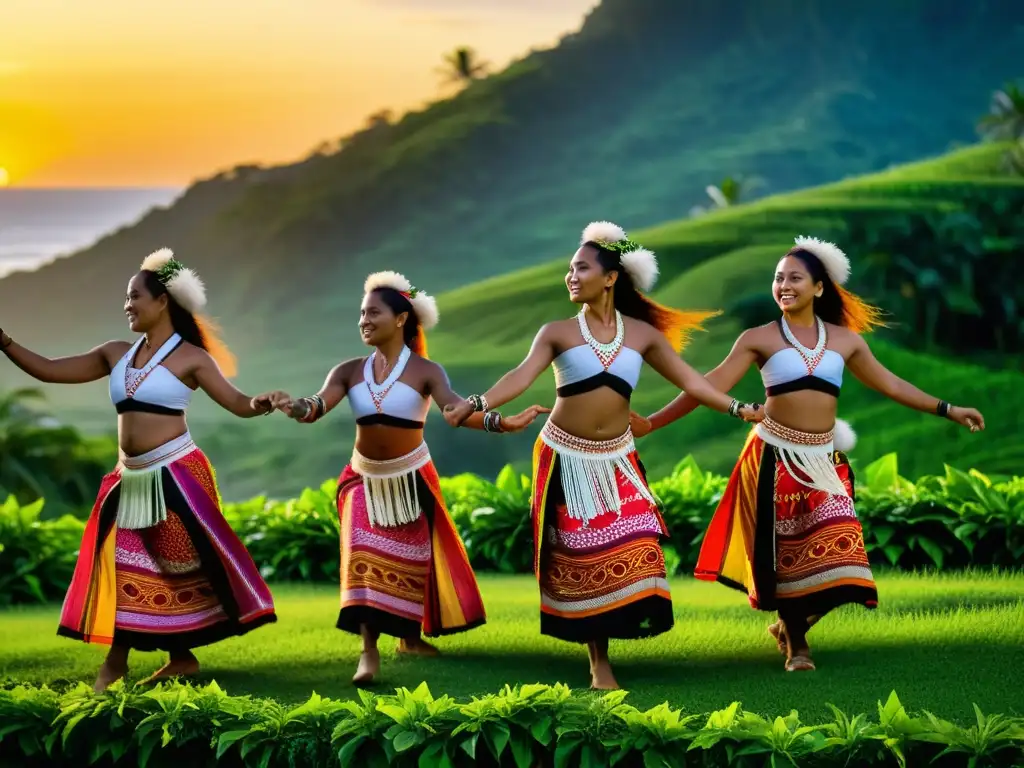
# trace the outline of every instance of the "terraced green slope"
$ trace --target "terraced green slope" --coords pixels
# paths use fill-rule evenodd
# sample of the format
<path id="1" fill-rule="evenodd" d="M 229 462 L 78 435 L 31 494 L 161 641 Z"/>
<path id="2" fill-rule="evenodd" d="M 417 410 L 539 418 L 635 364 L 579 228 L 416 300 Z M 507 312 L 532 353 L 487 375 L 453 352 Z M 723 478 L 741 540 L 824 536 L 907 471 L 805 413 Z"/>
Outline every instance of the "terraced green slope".
<path id="1" fill-rule="evenodd" d="M 1024 183 L 992 174 L 998 148 L 975 147 L 933 160 L 827 186 L 774 197 L 698 219 L 675 222 L 636 234 L 659 253 L 663 279 L 654 297 L 669 305 L 693 308 L 725 308 L 746 297 L 768 293 L 773 266 L 798 233 L 812 234 L 841 242 L 851 211 L 886 213 L 898 208 L 955 207 L 967 188 Z M 865 463 L 887 451 L 899 450 L 901 465 L 914 474 L 940 470 L 945 459 L 995 472 L 1018 470 L 1024 457 L 1024 442 L 1019 438 L 1023 420 L 1018 411 L 1024 377 L 1019 371 L 995 371 L 953 359 L 903 350 L 879 332 L 870 340 L 878 358 L 896 373 L 932 393 L 958 403 L 973 404 L 987 411 L 988 429 L 983 436 L 967 434 L 946 422 L 907 410 L 875 394 L 848 375 L 839 410 L 861 435 L 855 456 Z M 462 288 L 441 297 L 443 321 L 432 342 L 433 355 L 443 361 L 460 361 L 452 376 L 461 388 L 481 389 L 523 357 L 538 326 L 545 320 L 568 316 L 574 311 L 561 282 L 566 262 L 559 261 Z M 729 468 L 745 428 L 727 417 L 701 410 L 676 425 L 643 441 L 644 460 L 654 473 L 665 471 L 684 454 L 693 452 L 702 464 L 720 471 Z M 683 354 L 704 371 L 722 359 L 743 327 L 729 315 L 714 320 Z M 671 386 L 647 369 L 634 397 L 634 408 L 647 414 L 676 395 Z M 522 399 L 550 403 L 553 396 L 550 374 Z M 757 373 L 752 372 L 737 391 L 749 397 L 762 397 Z M 892 322 L 900 322 L 900 307 L 889 307 Z"/>
<path id="2" fill-rule="evenodd" d="M 995 174 L 999 147 L 980 146 L 872 175 L 766 199 L 696 219 L 681 220 L 632 234 L 658 252 L 663 277 L 654 297 L 669 305 L 693 308 L 727 308 L 745 298 L 768 294 L 772 268 L 797 233 L 812 234 L 842 242 L 850 216 L 935 206 L 955 209 L 968 191 L 1024 183 Z M 911 412 L 879 397 L 848 376 L 839 408 L 861 436 L 853 458 L 865 463 L 888 451 L 899 450 L 901 469 L 911 475 L 940 471 L 945 460 L 991 472 L 1020 471 L 1024 446 L 1020 439 L 1024 377 L 1017 369 L 1003 371 L 906 350 L 881 333 L 870 341 L 878 357 L 892 370 L 938 396 L 983 408 L 989 425 L 985 435 L 971 435 L 933 417 Z M 431 355 L 445 365 L 458 392 L 483 391 L 524 356 L 538 327 L 545 321 L 573 315 L 575 308 L 568 300 L 562 280 L 574 243 L 568 240 L 561 259 L 480 282 L 440 295 L 441 323 L 430 339 Z M 244 421 L 209 420 L 210 408 L 196 408 L 189 418 L 193 432 L 215 462 L 226 498 L 242 498 L 266 491 L 276 496 L 293 493 L 339 471 L 351 451 L 353 426 L 345 408 L 314 426 L 299 426 L 280 417 Z M 700 409 L 682 422 L 641 442 L 645 462 L 653 473 L 666 472 L 683 454 L 694 453 L 702 465 L 720 472 L 729 470 L 742 438 L 743 425 L 727 417 Z M 527 470 L 535 429 L 521 435 L 501 437 L 448 428 L 434 410 L 426 434 L 442 474 L 470 471 L 492 476 L 507 462 Z M 270 344 L 263 355 L 246 356 L 242 364 L 273 385 L 314 391 L 333 362 L 356 350 L 324 348 L 285 365 L 280 350 Z M 742 328 L 733 313 L 711 321 L 707 334 L 699 334 L 684 355 L 702 371 L 720 362 Z M 634 396 L 634 408 L 648 414 L 677 393 L 647 369 Z M 108 409 L 64 410 L 65 417 L 88 430 L 112 427 Z M 553 402 L 553 380 L 549 371 L 517 404 Z M 755 372 L 736 390 L 742 397 L 762 397 Z M 893 321 L 899 322 L 901 306 L 889 306 Z M 337 337 L 348 339 L 348 328 L 337 328 Z M 104 395 L 98 386 L 93 396 L 100 405 Z M 856 279 L 859 255 L 852 253 Z M 505 259 L 507 254 L 494 253 L 486 258 Z M 357 296 L 358 284 L 346 289 Z"/>

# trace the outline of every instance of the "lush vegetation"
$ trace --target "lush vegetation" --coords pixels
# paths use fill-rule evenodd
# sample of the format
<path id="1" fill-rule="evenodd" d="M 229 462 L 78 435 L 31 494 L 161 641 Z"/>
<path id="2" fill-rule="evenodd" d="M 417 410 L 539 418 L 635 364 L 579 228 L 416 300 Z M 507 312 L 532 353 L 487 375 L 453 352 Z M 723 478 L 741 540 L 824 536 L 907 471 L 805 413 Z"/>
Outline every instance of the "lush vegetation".
<path id="1" fill-rule="evenodd" d="M 971 141 L 987 96 L 1018 65 L 1018 46 L 1006 31 L 1006 4 L 975 4 L 937 14 L 926 0 L 855 14 L 801 0 L 779 9 L 732 1 L 694 15 L 690 7 L 657 0 L 604 0 L 577 34 L 490 77 L 480 78 L 480 62 L 464 50 L 448 64 L 467 85 L 454 97 L 400 118 L 378 113 L 356 134 L 329 143 L 301 163 L 277 168 L 241 167 L 195 184 L 169 210 L 158 210 L 79 255 L 0 282 L 4 326 L 28 346 L 53 354 L 76 352 L 126 332 L 118 307 L 120 287 L 145 253 L 167 244 L 198 269 L 210 287 L 211 304 L 241 360 L 242 388 L 313 390 L 336 360 L 361 351 L 356 333 L 348 333 L 365 273 L 382 266 L 407 270 L 414 282 L 435 293 L 568 255 L 582 224 L 596 216 L 620 221 L 658 248 L 665 277 L 659 298 L 720 306 L 730 312 L 687 356 L 702 368 L 713 366 L 738 329 L 736 318 L 764 289 L 763 271 L 799 231 L 835 237 L 861 259 L 845 223 L 958 205 L 975 189 L 997 187 L 1001 153 L 955 155 L 931 164 L 758 202 L 752 198 L 876 171 Z M 442 332 L 433 348 L 462 391 L 483 388 L 524 353 L 538 324 L 569 311 L 558 288 L 561 264 L 441 296 Z M 350 444 L 350 422 L 319 438 L 280 420 L 237 423 L 200 397 L 190 414 L 195 433 L 216 462 L 228 498 L 296 493 L 313 478 L 335 473 Z M 916 298 L 903 298 L 902 266 L 894 259 L 882 299 L 898 323 L 929 328 L 919 346 L 954 340 L 947 331 L 994 319 L 1008 324 L 1014 307 L 974 296 L 984 311 L 979 319 L 960 298 L 946 300 L 922 284 Z M 505 463 L 523 464 L 528 438 L 480 444 L 464 434 L 438 441 L 443 426 L 434 424 L 430 436 L 444 471 L 494 474 Z M 949 397 L 996 399 L 1020 386 L 966 367 L 942 374 L 949 357 L 907 358 L 903 370 L 925 370 L 924 386 L 946 385 Z M 99 384 L 60 390 L 60 417 L 89 430 L 109 430 L 112 418 Z M 702 464 L 723 472 L 730 457 L 700 416 L 683 426 L 682 435 Z M 905 432 L 893 445 L 914 473 L 935 472 L 941 459 L 932 447 L 949 438 L 933 429 L 917 447 Z M 981 334 L 997 369 L 1008 362 L 1020 336 Z M 683 453 L 656 434 L 648 464 L 666 473 Z M 713 183 L 728 207 L 688 222 L 688 213 Z M 964 459 L 985 471 L 1004 471 L 1005 443 Z M 852 400 L 858 411 L 904 426 L 877 402 Z M 644 383 L 639 405 L 651 408 L 671 393 Z M 924 87 L 906 72 L 926 70 L 942 88 Z M 7 366 L 0 366 L 0 382 L 7 387 L 24 382 Z M 977 270 L 991 268 L 1001 245 L 977 259 Z M 990 280 L 980 287 L 999 284 L 1012 300 L 1015 281 Z M 46 296 L 52 311 L 39 314 L 37 297 Z M 877 242 L 880 253 L 893 253 L 893 239 Z M 673 219 L 682 221 L 645 233 L 642 228 Z M 993 112 L 993 126 L 1011 126 L 1010 121 Z M 877 446 L 865 446 L 865 458 L 882 455 Z M 900 356 L 909 332 L 887 359 Z M 530 397 L 552 396 L 546 387 Z"/>
<path id="2" fill-rule="evenodd" d="M 992 479 L 975 470 L 964 472 L 948 466 L 942 476 L 925 476 L 913 483 L 899 475 L 896 455 L 886 455 L 858 473 L 858 510 L 870 559 L 879 565 L 903 568 L 1017 567 L 1024 555 L 1024 478 Z M 225 505 L 225 515 L 267 578 L 277 581 L 336 581 L 339 561 L 339 524 L 335 503 L 336 482 L 331 479 L 318 488 L 304 490 L 297 498 L 276 502 L 262 497 Z M 470 473 L 442 479 L 443 493 L 476 570 L 527 574 L 531 569 L 530 478 L 509 467 L 504 468 L 493 483 Z M 0 605 L 60 599 L 69 581 L 84 523 L 70 516 L 41 522 L 42 500 L 22 507 L 12 497 L 0 510 Z M 690 572 L 695 564 L 703 536 L 727 479 L 704 471 L 688 456 L 667 476 L 651 483 L 672 535 L 665 548 L 670 574 Z"/>
<path id="3" fill-rule="evenodd" d="M 305 703 L 289 709 L 273 701 L 231 696 L 215 683 L 204 686 L 161 684 L 148 691 L 127 690 L 121 683 L 99 696 L 83 684 L 61 694 L 45 687 L 20 686 L 0 692 L 0 756 L 54 765 L 118 765 L 160 766 L 164 765 L 287 766 L 514 766 L 518 768 L 579 765 L 588 768 L 614 765 L 674 768 L 691 765 L 751 768 L 762 766 L 907 766 L 934 762 L 942 766 L 1007 765 L 1024 757 L 1024 718 L 985 713 L 975 706 L 976 722 L 964 728 L 928 712 L 909 713 L 894 690 L 871 714 L 846 713 L 834 706 L 829 720 L 805 724 L 796 710 L 772 718 L 744 710 L 738 702 L 712 713 L 685 713 L 665 703 L 644 711 L 628 703 L 625 690 L 598 696 L 575 696 L 565 685 L 519 685 L 467 701 L 432 694 L 426 683 L 385 696 L 360 691 L 359 701 L 337 701 L 314 694 Z"/>
<path id="4" fill-rule="evenodd" d="M 19 502 L 27 503 L 39 498 L 47 498 L 48 514 L 56 516 L 91 506 L 99 481 L 111 468 L 117 457 L 116 443 L 110 437 L 98 438 L 85 436 L 75 428 L 61 424 L 43 410 L 31 404 L 45 399 L 39 389 L 18 389 L 0 394 L 0 498 L 12 497 Z"/>

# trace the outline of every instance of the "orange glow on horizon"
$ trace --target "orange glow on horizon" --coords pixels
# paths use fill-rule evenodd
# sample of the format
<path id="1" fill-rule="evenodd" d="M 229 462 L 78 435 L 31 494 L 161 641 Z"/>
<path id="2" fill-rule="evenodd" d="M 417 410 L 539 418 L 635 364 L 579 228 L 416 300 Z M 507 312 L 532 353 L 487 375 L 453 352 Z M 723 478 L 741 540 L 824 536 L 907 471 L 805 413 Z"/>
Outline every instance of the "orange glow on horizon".
<path id="1" fill-rule="evenodd" d="M 385 108 L 398 114 L 446 94 L 438 69 L 447 50 L 469 44 L 497 70 L 536 47 L 554 45 L 560 36 L 576 29 L 597 0 L 561 0 L 556 11 L 544 3 L 498 0 L 229 0 L 215 4 L 186 0 L 171 4 L 140 4 L 124 0 L 6 0 L 0 7 L 0 28 L 19 30 L 19 35 L 6 37 L 0 65 L 0 161 L 12 186 L 180 186 L 238 164 L 289 162 L 307 154 L 321 142 L 335 139 L 359 127 L 368 115 Z"/>

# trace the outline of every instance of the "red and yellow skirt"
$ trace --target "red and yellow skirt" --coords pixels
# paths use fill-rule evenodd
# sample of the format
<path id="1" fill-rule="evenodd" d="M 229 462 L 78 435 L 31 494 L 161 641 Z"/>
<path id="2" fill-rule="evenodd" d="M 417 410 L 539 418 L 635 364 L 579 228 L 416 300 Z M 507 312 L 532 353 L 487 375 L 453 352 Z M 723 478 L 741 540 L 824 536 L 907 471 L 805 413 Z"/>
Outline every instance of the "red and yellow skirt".
<path id="1" fill-rule="evenodd" d="M 105 477 L 87 524 L 72 581 L 62 608 L 58 634 L 91 643 L 116 644 L 142 650 L 186 650 L 245 633 L 276 619 L 272 596 L 248 552 L 222 516 L 213 469 L 188 433 L 140 457 L 123 457 L 117 468 Z"/>
<path id="2" fill-rule="evenodd" d="M 444 505 L 438 476 L 425 443 L 410 454 L 390 461 L 372 461 L 355 453 L 340 477 L 337 499 L 341 528 L 341 606 L 337 623 L 338 629 L 358 634 L 363 623 L 377 631 L 400 638 L 433 637 L 467 631 L 487 622 L 483 601 L 465 549 Z"/>
<path id="3" fill-rule="evenodd" d="M 572 642 L 649 637 L 668 631 L 673 625 L 672 604 L 660 539 L 668 533 L 649 487 L 630 432 L 612 441 L 592 441 L 574 437 L 548 421 L 534 446 L 532 516 L 534 539 L 534 565 L 541 590 L 541 634 Z"/>
<path id="4" fill-rule="evenodd" d="M 845 454 L 833 449 L 832 432 L 819 435 L 798 432 L 766 419 L 750 433 L 705 536 L 695 572 L 697 579 L 716 581 L 747 593 L 752 608 L 769 611 L 781 610 L 813 618 L 848 602 L 877 608 L 877 591 L 865 550 L 863 533 L 854 508 L 854 477 Z"/>

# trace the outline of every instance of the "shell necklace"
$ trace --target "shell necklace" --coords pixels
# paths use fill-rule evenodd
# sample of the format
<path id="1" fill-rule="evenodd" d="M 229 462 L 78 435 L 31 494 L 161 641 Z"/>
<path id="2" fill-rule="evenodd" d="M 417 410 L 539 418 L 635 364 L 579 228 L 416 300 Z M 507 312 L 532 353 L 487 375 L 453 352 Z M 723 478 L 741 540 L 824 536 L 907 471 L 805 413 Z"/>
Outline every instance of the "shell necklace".
<path id="1" fill-rule="evenodd" d="M 384 381 L 378 385 L 375 380 L 374 369 L 374 362 L 378 354 L 377 350 L 366 359 L 363 373 L 364 379 L 376 409 L 378 413 L 382 413 L 382 403 L 403 372 L 412 353 L 408 346 L 404 346 L 393 369 Z"/>
<path id="2" fill-rule="evenodd" d="M 817 327 L 817 343 L 813 349 L 809 349 L 798 340 L 791 330 L 784 316 L 781 320 L 783 332 L 786 339 L 796 350 L 803 360 L 809 375 L 813 373 L 826 351 L 827 335 L 825 324 L 819 317 L 815 316 Z"/>
<path id="3" fill-rule="evenodd" d="M 616 334 L 612 341 L 608 343 L 599 342 L 592 334 L 586 321 L 586 308 L 584 307 L 577 316 L 582 337 L 595 353 L 605 370 L 607 370 L 620 352 L 623 345 L 624 335 L 624 326 L 621 315 L 618 310 L 615 311 L 616 319 Z"/>

